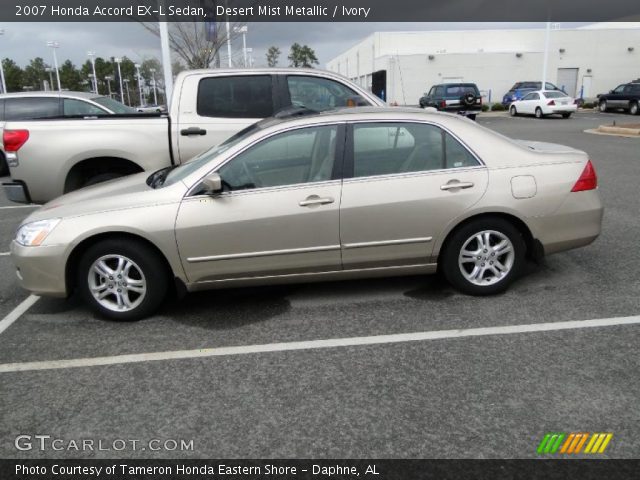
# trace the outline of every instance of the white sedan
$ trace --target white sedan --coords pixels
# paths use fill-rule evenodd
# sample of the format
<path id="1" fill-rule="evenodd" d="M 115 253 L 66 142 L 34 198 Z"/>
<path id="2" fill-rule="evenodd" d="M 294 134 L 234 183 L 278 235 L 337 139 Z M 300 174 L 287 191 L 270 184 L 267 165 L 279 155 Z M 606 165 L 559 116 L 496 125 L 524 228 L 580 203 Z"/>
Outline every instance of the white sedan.
<path id="1" fill-rule="evenodd" d="M 509 110 L 511 116 L 515 116 L 519 114 L 533 114 L 538 118 L 542 118 L 546 115 L 559 114 L 564 118 L 569 118 L 571 114 L 577 111 L 577 105 L 574 99 L 561 91 L 546 91 L 541 90 L 531 92 L 526 95 L 520 100 L 515 101 L 511 103 Z"/>

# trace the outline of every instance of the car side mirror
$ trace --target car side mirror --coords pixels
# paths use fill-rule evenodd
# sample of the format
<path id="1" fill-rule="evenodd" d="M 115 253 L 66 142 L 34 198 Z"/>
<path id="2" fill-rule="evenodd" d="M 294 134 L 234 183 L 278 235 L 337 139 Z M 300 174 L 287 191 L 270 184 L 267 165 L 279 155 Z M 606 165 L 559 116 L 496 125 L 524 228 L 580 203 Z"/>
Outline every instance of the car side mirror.
<path id="1" fill-rule="evenodd" d="M 214 195 L 218 194 L 222 192 L 222 180 L 220 175 L 216 172 L 208 174 L 204 179 L 203 183 L 206 189 L 206 194 L 210 195 Z"/>
<path id="2" fill-rule="evenodd" d="M 614 93 L 614 90 L 610 90 L 609 93 L 612 94 Z"/>

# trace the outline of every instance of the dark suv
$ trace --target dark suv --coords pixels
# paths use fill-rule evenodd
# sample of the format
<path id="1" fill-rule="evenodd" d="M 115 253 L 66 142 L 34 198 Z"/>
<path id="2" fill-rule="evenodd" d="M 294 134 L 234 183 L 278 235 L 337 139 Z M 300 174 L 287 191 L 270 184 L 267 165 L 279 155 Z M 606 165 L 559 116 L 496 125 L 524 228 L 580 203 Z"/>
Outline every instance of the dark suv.
<path id="1" fill-rule="evenodd" d="M 628 110 L 631 114 L 635 115 L 639 114 L 640 95 L 640 82 L 634 82 L 620 85 L 606 94 L 600 94 L 598 97 L 598 104 L 600 112 L 605 112 L 609 110 L 621 109 Z"/>
<path id="2" fill-rule="evenodd" d="M 467 112 L 476 112 L 482 110 L 482 98 L 478 87 L 473 83 L 446 83 L 432 86 L 428 93 L 419 99 L 420 108 L 433 107 L 438 110 L 458 112 L 460 114 L 474 117 L 475 113 L 470 114 Z"/>

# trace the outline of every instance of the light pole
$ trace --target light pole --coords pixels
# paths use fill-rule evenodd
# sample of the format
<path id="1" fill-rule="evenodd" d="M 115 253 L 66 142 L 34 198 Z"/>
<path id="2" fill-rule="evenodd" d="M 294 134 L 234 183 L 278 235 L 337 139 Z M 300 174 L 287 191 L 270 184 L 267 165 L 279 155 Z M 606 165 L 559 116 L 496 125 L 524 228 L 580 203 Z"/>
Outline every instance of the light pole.
<path id="1" fill-rule="evenodd" d="M 95 52 L 91 51 L 90 51 L 86 54 L 90 57 L 91 65 L 92 63 L 93 81 L 93 87 L 94 93 L 98 94 L 98 86 L 96 73 L 95 66 Z"/>
<path id="2" fill-rule="evenodd" d="M 157 97 L 156 86 L 155 74 L 156 70 L 153 68 L 151 68 L 150 71 L 152 75 L 152 83 L 154 99 L 154 105 L 158 105 Z"/>
<path id="3" fill-rule="evenodd" d="M 139 64 L 135 64 L 137 80 L 138 85 L 139 97 L 139 103 L 141 107 L 146 105 L 146 103 L 143 98 L 142 86 L 141 81 L 140 70 L 140 66 Z"/>
<path id="4" fill-rule="evenodd" d="M 54 66 L 56 74 L 56 77 L 58 85 L 58 91 L 61 91 L 61 86 L 58 66 L 56 50 L 59 48 L 59 43 L 56 41 L 48 41 L 47 44 L 48 47 L 52 48 L 53 52 Z"/>
<path id="5" fill-rule="evenodd" d="M 125 103 L 124 98 L 123 82 L 120 63 L 121 63 L 121 58 L 117 57 L 113 59 L 115 60 L 113 61 L 117 63 L 119 81 L 120 91 L 120 99 L 123 104 Z"/>
<path id="6" fill-rule="evenodd" d="M 113 76 L 112 76 L 108 75 L 110 76 L 105 76 L 104 79 L 107 83 L 108 89 L 108 94 L 110 98 L 112 97 L 112 93 L 111 88 L 110 81 L 113 80 Z"/>
<path id="7" fill-rule="evenodd" d="M 254 63 L 254 59 L 252 54 L 253 50 L 251 47 L 246 48 L 246 50 L 248 57 L 248 65 L 251 69 L 253 67 Z"/>
<path id="8" fill-rule="evenodd" d="M 127 105 L 131 106 L 130 95 L 129 88 L 129 84 L 130 80 L 128 79 L 124 79 L 123 81 L 126 87 L 127 99 Z"/>
<path id="9" fill-rule="evenodd" d="M 53 77 L 53 70 L 55 70 L 51 67 L 47 67 L 46 66 L 45 71 L 49 73 L 49 78 L 50 82 L 49 85 L 49 89 L 53 90 L 53 84 L 54 86 Z"/>
<path id="10" fill-rule="evenodd" d="M 247 60 L 246 33 L 247 35 L 248 27 L 246 25 L 239 27 L 235 27 L 234 30 L 237 33 L 242 33 L 243 43 L 243 54 L 244 66 L 246 69 L 248 65 Z"/>
<path id="11" fill-rule="evenodd" d="M 2 93 L 7 93 L 5 78 L 4 73 L 4 69 L 2 64 L 2 60 L 0 58 L 0 79 L 2 83 Z M 4 35 L 5 32 L 4 29 L 0 29 L 0 35 Z"/>

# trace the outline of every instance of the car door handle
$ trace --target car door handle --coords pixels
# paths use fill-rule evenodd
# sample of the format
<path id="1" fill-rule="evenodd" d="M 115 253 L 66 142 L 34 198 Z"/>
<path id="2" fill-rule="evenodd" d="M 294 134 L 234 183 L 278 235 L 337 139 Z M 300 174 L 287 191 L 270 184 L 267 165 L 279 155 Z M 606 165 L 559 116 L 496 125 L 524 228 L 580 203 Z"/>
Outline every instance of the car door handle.
<path id="1" fill-rule="evenodd" d="M 299 206 L 304 207 L 312 206 L 317 205 L 330 204 L 334 202 L 334 198 L 330 197 L 321 197 L 314 195 L 308 197 L 304 200 L 299 202 Z"/>
<path id="2" fill-rule="evenodd" d="M 189 127 L 191 128 L 183 129 L 179 132 L 182 136 L 201 135 L 206 135 L 207 131 L 198 127 Z"/>
<path id="3" fill-rule="evenodd" d="M 446 184 L 442 185 L 441 185 L 440 189 L 444 191 L 448 190 L 457 189 L 465 189 L 470 188 L 474 186 L 474 182 L 466 182 L 452 181 Z"/>

